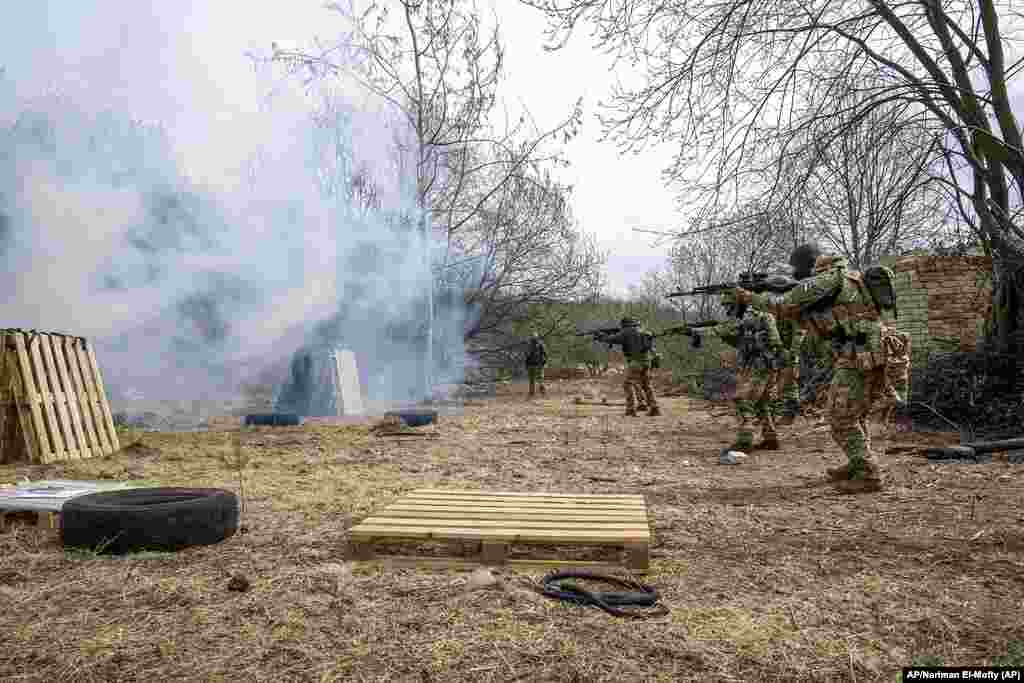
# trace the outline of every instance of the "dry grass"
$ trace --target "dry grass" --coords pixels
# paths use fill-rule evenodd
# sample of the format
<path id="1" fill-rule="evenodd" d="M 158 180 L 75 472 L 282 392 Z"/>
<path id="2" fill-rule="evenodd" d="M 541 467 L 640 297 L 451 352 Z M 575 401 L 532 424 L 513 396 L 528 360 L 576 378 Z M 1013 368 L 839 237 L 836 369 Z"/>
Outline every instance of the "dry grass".
<path id="1" fill-rule="evenodd" d="M 804 420 L 783 432 L 784 449 L 733 468 L 717 465 L 717 451 L 732 435 L 725 407 L 679 398 L 664 400 L 664 417 L 624 420 L 619 409 L 574 404 L 568 382 L 543 401 L 525 402 L 520 389 L 441 421 L 432 440 L 376 438 L 368 425 L 264 428 L 242 434 L 247 532 L 214 547 L 114 559 L 63 551 L 57 539 L 27 527 L 0 534 L 0 680 L 7 681 L 618 681 L 889 681 L 916 657 L 932 656 L 950 664 L 990 663 L 1024 639 L 1020 616 L 1024 603 L 1024 541 L 1021 530 L 1024 469 L 1004 463 L 936 466 L 905 450 L 887 459 L 897 485 L 881 495 L 839 496 L 820 477 L 825 466 L 838 461 L 827 432 Z M 405 570 L 387 573 L 345 561 L 345 530 L 376 507 L 407 490 L 429 486 L 647 494 L 656 536 L 648 582 L 659 588 L 671 614 L 639 623 L 544 599 L 519 585 L 532 575 L 510 576 L 492 588 L 468 591 L 466 573 Z M 23 477 L 145 479 L 167 484 L 238 488 L 235 431 L 146 435 L 114 457 L 62 465 L 0 467 L 0 484 Z M 948 443 L 948 436 L 897 435 L 889 445 Z M 226 590 L 235 573 L 251 580 L 247 593 Z M 614 386 L 594 389 L 618 398 Z"/>

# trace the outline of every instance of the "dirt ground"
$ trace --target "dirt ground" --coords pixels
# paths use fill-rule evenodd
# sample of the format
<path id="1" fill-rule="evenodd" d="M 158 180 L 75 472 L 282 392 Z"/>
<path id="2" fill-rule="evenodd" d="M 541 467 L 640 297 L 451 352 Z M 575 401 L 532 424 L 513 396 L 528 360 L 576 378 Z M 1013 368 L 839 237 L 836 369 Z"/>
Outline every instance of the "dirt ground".
<path id="1" fill-rule="evenodd" d="M 955 665 L 1024 662 L 1024 509 L 1024 468 L 998 456 L 988 465 L 931 465 L 914 447 L 953 443 L 951 434 L 891 434 L 884 459 L 896 483 L 882 494 L 840 495 L 823 478 L 824 467 L 841 462 L 823 424 L 810 417 L 782 430 L 783 450 L 756 455 L 738 466 L 718 465 L 718 451 L 732 436 L 731 406 L 680 397 L 663 399 L 663 417 L 625 419 L 621 407 L 579 406 L 571 400 L 585 388 L 621 402 L 616 378 L 603 383 L 556 382 L 543 400 L 527 401 L 522 385 L 512 385 L 491 399 L 469 401 L 462 412 L 425 429 L 437 438 L 381 438 L 364 425 L 318 424 L 245 433 L 242 468 L 233 451 L 233 431 L 125 435 L 126 448 L 114 457 L 49 466 L 0 466 L 0 484 L 40 478 L 145 479 L 168 485 L 224 487 L 238 492 L 241 471 L 246 532 L 215 546 L 114 558 L 63 550 L 56 535 L 19 525 L 0 536 L 0 681 L 476 681 L 893 681 L 910 662 Z M 404 491 L 423 487 L 645 494 L 655 535 L 650 573 L 643 579 L 659 591 L 670 614 L 647 620 L 618 619 L 601 611 L 548 600 L 524 588 L 544 572 L 505 572 L 498 584 L 471 591 L 466 571 L 384 570 L 347 561 L 346 528 Z M 228 591 L 229 579 L 239 573 L 250 581 L 248 592 Z"/>

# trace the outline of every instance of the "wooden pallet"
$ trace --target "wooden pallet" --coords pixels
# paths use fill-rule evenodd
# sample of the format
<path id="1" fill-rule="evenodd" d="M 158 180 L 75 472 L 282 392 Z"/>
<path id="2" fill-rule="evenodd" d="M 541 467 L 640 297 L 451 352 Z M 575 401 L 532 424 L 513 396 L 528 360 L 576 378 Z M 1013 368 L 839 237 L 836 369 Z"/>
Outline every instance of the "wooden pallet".
<path id="1" fill-rule="evenodd" d="M 618 495 L 539 493 L 421 489 L 410 492 L 349 530 L 354 559 L 358 561 L 379 561 L 391 566 L 459 567 L 474 564 L 551 567 L 571 566 L 609 568 L 609 563 L 574 561 L 508 559 L 509 544 L 540 544 L 566 546 L 615 546 L 625 550 L 627 568 L 642 574 L 648 569 L 650 532 L 645 501 L 643 495 Z M 406 540 L 480 543 L 480 556 L 473 558 L 440 558 L 377 556 L 373 543 Z"/>
<path id="2" fill-rule="evenodd" d="M 120 449 L 100 372 L 92 346 L 80 337 L 3 328 L 0 332 L 0 416 L 5 424 L 0 460 L 27 460 L 38 464 L 108 455 Z"/>

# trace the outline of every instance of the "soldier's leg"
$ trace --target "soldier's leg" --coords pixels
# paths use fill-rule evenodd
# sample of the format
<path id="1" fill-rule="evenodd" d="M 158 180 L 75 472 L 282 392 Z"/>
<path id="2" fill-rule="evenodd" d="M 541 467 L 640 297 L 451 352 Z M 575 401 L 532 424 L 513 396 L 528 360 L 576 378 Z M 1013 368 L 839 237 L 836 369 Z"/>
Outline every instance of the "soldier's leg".
<path id="1" fill-rule="evenodd" d="M 753 388 L 753 379 L 750 370 L 738 369 L 736 374 L 737 378 L 735 400 L 737 424 L 737 434 L 731 448 L 742 451 L 748 451 L 752 449 L 754 437 L 753 428 L 757 412 L 754 400 L 752 396 Z"/>
<path id="2" fill-rule="evenodd" d="M 800 413 L 799 388 L 799 359 L 794 362 L 788 363 L 780 372 L 779 382 L 781 386 L 778 399 L 779 407 L 777 414 L 780 418 L 780 424 L 792 424 Z"/>
<path id="3" fill-rule="evenodd" d="M 870 440 L 864 429 L 864 418 L 869 410 L 870 380 L 862 370 L 850 368 L 837 368 L 835 372 L 829 395 L 829 420 L 833 438 L 848 457 L 844 475 L 848 481 L 855 482 L 856 486 L 846 487 L 852 490 L 876 490 L 881 487 L 880 471 L 869 448 Z M 844 467 L 829 471 L 833 479 L 841 479 Z"/>
<path id="4" fill-rule="evenodd" d="M 634 369 L 627 366 L 623 387 L 625 395 L 626 407 L 625 414 L 628 416 L 636 416 L 635 404 Z"/>
<path id="5" fill-rule="evenodd" d="M 544 366 L 540 366 L 542 367 L 537 368 L 537 376 L 539 387 L 539 393 L 543 395 L 547 392 L 546 391 L 544 380 Z"/>
<path id="6" fill-rule="evenodd" d="M 532 397 L 535 395 L 536 381 L 536 368 L 528 365 L 527 370 L 529 381 L 529 396 Z"/>
<path id="7" fill-rule="evenodd" d="M 640 386 L 642 393 L 646 400 L 646 403 L 649 409 L 649 416 L 657 416 L 661 415 L 660 408 L 652 388 L 650 381 L 650 371 L 644 368 L 641 372 L 641 382 Z"/>
<path id="8" fill-rule="evenodd" d="M 767 450 L 777 450 L 779 446 L 775 423 L 780 371 L 770 370 L 768 371 L 759 371 L 764 373 L 763 386 L 761 398 L 758 404 L 761 429 L 761 441 L 759 448 Z"/>

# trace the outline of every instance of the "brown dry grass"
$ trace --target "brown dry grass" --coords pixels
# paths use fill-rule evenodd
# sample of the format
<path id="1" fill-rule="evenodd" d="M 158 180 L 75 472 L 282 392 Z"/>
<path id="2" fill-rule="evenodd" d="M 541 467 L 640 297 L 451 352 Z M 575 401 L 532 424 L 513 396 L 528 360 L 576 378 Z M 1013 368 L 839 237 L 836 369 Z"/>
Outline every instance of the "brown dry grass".
<path id="1" fill-rule="evenodd" d="M 106 558 L 62 551 L 58 539 L 25 527 L 0 535 L 0 678 L 7 681 L 615 681 L 889 681 L 916 656 L 934 656 L 949 664 L 988 663 L 1023 638 L 1024 548 L 1021 529 L 1024 468 L 1002 463 L 934 466 L 899 445 L 949 443 L 947 435 L 903 434 L 890 441 L 889 465 L 897 484 L 885 493 L 856 497 L 837 495 L 820 477 L 825 466 L 839 460 L 826 432 L 807 420 L 783 431 L 784 451 L 756 456 L 738 468 L 717 465 L 717 451 L 732 435 L 728 408 L 680 398 L 664 400 L 664 417 L 624 420 L 616 408 L 572 404 L 581 386 L 565 383 L 543 401 L 527 402 L 518 386 L 496 400 L 474 402 L 461 417 L 443 418 L 432 440 L 377 438 L 366 425 L 263 429 L 245 434 L 246 525 L 250 530 L 219 545 L 179 553 Z M 515 578 L 491 589 L 466 591 L 466 573 L 405 570 L 386 572 L 345 561 L 345 530 L 359 518 L 406 490 L 429 486 L 647 494 L 656 536 L 648 581 L 660 590 L 670 615 L 642 622 L 615 619 L 597 610 L 552 602 L 520 588 Z M 238 488 L 230 430 L 197 434 L 148 434 L 113 458 L 60 465 L 0 467 L 0 484 L 20 478 L 145 478 L 165 484 Z M 252 582 L 249 592 L 228 592 L 229 577 L 241 573 Z"/>

